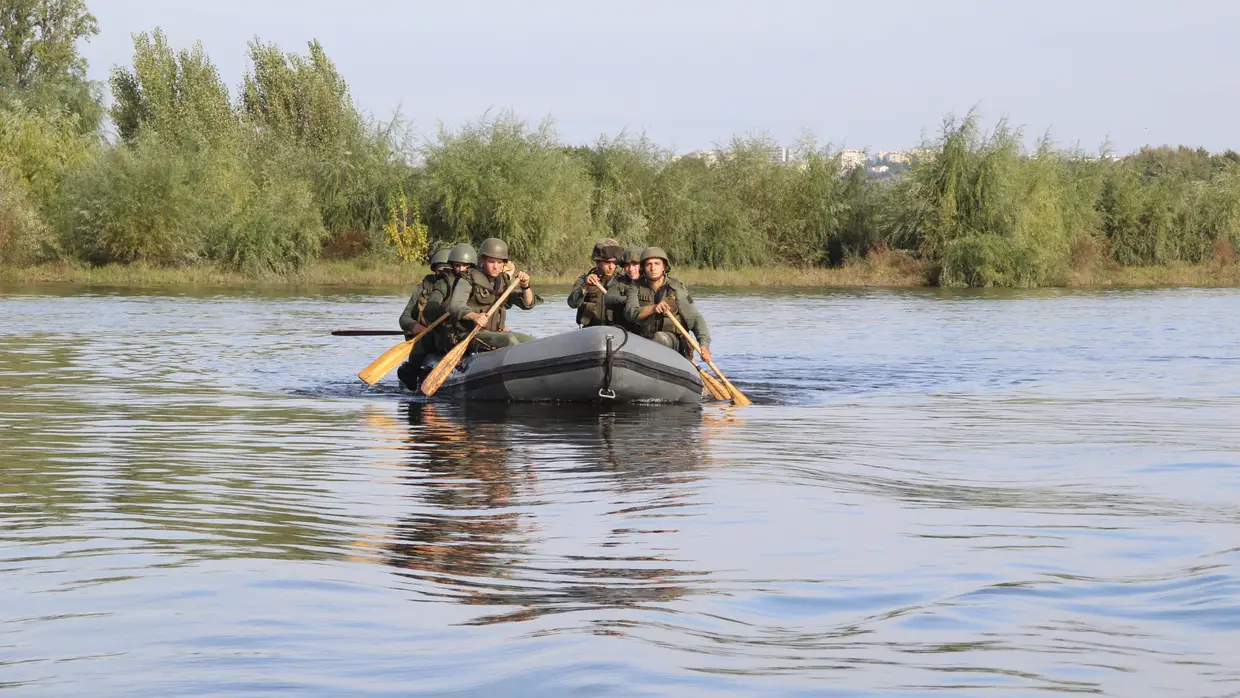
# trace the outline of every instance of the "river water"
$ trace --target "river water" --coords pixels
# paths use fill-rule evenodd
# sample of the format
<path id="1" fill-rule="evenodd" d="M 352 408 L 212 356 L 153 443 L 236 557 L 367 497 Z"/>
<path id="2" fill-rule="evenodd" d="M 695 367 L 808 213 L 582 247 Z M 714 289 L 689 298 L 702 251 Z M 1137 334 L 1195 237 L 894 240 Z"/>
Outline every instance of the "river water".
<path id="1" fill-rule="evenodd" d="M 742 410 L 713 405 L 632 410 L 420 403 L 397 389 L 394 375 L 368 389 L 354 375 L 398 338 L 331 338 L 332 328 L 392 328 L 405 291 L 212 291 L 8 287 L 0 292 L 0 694 L 19 696 L 243 695 L 726 696 L 736 695 L 1237 696 L 1240 684 L 1240 291 L 980 292 L 853 290 L 696 293 L 713 330 L 716 361 L 757 404 Z M 562 290 L 533 312 L 512 314 L 513 327 L 542 336 L 573 328 Z"/>

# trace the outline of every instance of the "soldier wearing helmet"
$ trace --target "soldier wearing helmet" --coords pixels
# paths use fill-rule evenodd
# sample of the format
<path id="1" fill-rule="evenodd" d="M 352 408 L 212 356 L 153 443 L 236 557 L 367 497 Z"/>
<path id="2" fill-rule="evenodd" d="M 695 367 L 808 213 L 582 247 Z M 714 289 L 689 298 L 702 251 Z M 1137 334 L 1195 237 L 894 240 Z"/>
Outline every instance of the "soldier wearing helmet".
<path id="1" fill-rule="evenodd" d="M 436 320 L 446 311 L 445 306 L 446 297 L 443 293 L 443 287 L 454 274 L 450 260 L 451 250 L 445 248 L 437 251 L 429 258 L 430 273 L 423 278 L 412 294 L 399 319 L 399 323 L 408 340 Z M 426 355 L 433 347 L 434 341 L 430 336 L 415 344 L 407 361 L 397 370 L 398 377 L 410 390 L 416 390 L 421 379 L 421 365 Z"/>
<path id="2" fill-rule="evenodd" d="M 437 250 L 428 260 L 431 272 L 425 276 L 414 290 L 399 319 L 399 325 L 409 339 L 426 325 L 438 318 L 443 312 L 442 307 L 429 307 L 430 300 L 435 282 L 451 271 L 448 248 Z"/>
<path id="3" fill-rule="evenodd" d="M 595 267 L 582 275 L 576 280 L 567 300 L 568 306 L 577 310 L 576 322 L 581 327 L 616 324 L 613 310 L 606 305 L 605 300 L 607 292 L 617 279 L 616 268 L 618 254 L 623 251 L 615 239 L 605 238 L 598 241 L 591 252 Z"/>
<path id="4" fill-rule="evenodd" d="M 641 277 L 641 253 L 644 248 L 638 245 L 633 245 L 621 251 L 617 260 L 619 268 L 605 298 L 605 304 L 614 317 L 615 324 L 636 333 L 636 326 L 632 325 L 626 320 L 624 311 L 628 293 L 634 288 L 637 282 Z"/>
<path id="5" fill-rule="evenodd" d="M 483 329 L 476 337 L 479 344 L 490 349 L 502 348 L 533 340 L 531 336 L 510 331 L 506 323 L 506 310 L 514 305 L 523 309 L 532 309 L 540 301 L 533 292 L 528 272 L 516 272 L 515 277 L 507 269 L 509 259 L 507 243 L 497 238 L 489 238 L 482 243 L 479 252 L 480 260 L 477 265 L 462 273 L 449 298 L 447 309 L 458 333 L 467 334 L 480 322 L 485 322 Z M 489 316 L 485 314 L 512 282 L 514 278 L 518 283 L 518 290 L 508 296 L 507 300 Z"/>
<path id="6" fill-rule="evenodd" d="M 660 247 L 646 247 L 641 254 L 643 276 L 626 296 L 625 314 L 626 321 L 635 326 L 638 334 L 676 350 L 686 356 L 691 356 L 693 350 L 678 334 L 671 322 L 665 324 L 666 314 L 675 315 L 686 329 L 694 334 L 702 349 L 703 358 L 709 361 L 711 357 L 709 349 L 710 337 L 706 322 L 697 309 L 687 288 L 679 281 L 666 275 L 670 265 L 666 252 Z"/>
<path id="7" fill-rule="evenodd" d="M 447 312 L 448 302 L 461 276 L 473 268 L 479 261 L 478 254 L 474 247 L 467 243 L 459 243 L 449 250 L 448 261 L 451 266 L 451 272 L 443 276 L 436 284 L 431 296 L 433 302 L 438 302 L 443 312 Z M 434 348 L 441 352 L 447 352 L 458 342 L 464 338 L 464 334 L 458 332 L 456 325 L 451 318 L 435 329 Z"/>

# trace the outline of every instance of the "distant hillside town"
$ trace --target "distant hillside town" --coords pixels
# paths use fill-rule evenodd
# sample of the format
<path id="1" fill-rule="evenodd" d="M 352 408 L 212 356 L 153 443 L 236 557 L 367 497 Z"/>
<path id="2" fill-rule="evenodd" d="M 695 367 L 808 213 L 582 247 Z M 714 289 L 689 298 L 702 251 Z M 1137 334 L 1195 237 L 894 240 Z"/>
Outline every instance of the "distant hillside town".
<path id="1" fill-rule="evenodd" d="M 888 177 L 908 169 L 914 158 L 931 156 L 931 152 L 923 148 L 913 148 L 905 151 L 881 151 L 873 153 L 864 150 L 846 149 L 830 152 L 828 156 L 837 158 L 842 173 L 848 173 L 863 167 L 867 175 L 878 178 Z M 803 167 L 808 166 L 808 154 L 799 157 L 789 148 L 776 146 L 766 149 L 771 162 L 788 164 Z M 697 158 L 709 164 L 716 164 L 725 151 L 706 149 L 678 155 L 676 159 L 683 157 Z"/>
<path id="2" fill-rule="evenodd" d="M 826 156 L 838 159 L 841 174 L 847 174 L 859 169 L 864 169 L 867 176 L 880 179 L 893 176 L 909 169 L 914 159 L 926 159 L 934 157 L 934 150 L 919 147 L 900 151 L 880 151 L 872 153 L 866 150 L 846 149 L 828 152 Z M 808 167 L 808 154 L 797 155 L 792 149 L 776 146 L 765 149 L 772 163 L 783 163 L 802 168 Z M 709 149 L 705 149 L 679 155 L 674 158 L 697 158 L 709 165 L 717 163 L 726 151 Z M 1097 160 L 1105 156 L 1095 155 L 1074 155 L 1071 159 Z M 1124 156 L 1106 155 L 1106 159 L 1113 161 L 1121 160 Z M 1022 157 L 1036 157 L 1036 155 L 1026 155 Z"/>

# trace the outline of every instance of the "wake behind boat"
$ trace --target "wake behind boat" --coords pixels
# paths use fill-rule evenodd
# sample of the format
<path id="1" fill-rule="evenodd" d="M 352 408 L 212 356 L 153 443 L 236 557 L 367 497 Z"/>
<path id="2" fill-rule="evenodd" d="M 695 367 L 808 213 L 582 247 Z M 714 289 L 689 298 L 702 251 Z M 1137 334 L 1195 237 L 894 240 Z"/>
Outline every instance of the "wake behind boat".
<path id="1" fill-rule="evenodd" d="M 695 367 L 676 351 L 615 326 L 596 326 L 522 343 L 514 346 L 467 357 L 445 382 L 437 394 L 459 399 L 523 402 L 549 401 L 568 402 L 597 402 L 602 401 L 678 403 L 699 402 L 702 397 L 702 381 Z M 430 355 L 423 363 L 423 370 L 428 371 L 439 361 L 440 355 Z M 408 371 L 399 374 L 403 384 L 410 389 Z"/>

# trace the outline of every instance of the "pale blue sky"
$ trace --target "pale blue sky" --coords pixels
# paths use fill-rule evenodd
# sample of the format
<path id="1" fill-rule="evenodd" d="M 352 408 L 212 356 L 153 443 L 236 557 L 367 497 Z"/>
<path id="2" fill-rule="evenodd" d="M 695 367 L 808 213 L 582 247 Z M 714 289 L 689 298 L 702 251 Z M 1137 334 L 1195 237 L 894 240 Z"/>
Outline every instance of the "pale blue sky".
<path id="1" fill-rule="evenodd" d="M 1108 137 L 1115 151 L 1128 152 L 1148 142 L 1240 149 L 1236 115 L 1240 102 L 1240 2 L 1195 0 L 872 0 L 868 1 L 596 0 L 405 2 L 398 0 L 87 0 L 103 31 L 86 48 L 92 77 L 103 80 L 113 65 L 131 61 L 131 33 L 161 26 L 178 47 L 200 39 L 233 91 L 244 73 L 245 42 L 254 36 L 300 52 L 308 39 L 319 38 L 350 84 L 358 105 L 382 118 L 399 106 L 421 134 L 432 134 L 439 120 L 451 126 L 476 118 L 489 108 L 511 108 L 532 122 L 550 114 L 563 140 L 588 143 L 601 133 L 644 130 L 659 143 L 683 151 L 712 146 L 736 133 L 769 131 L 787 146 L 806 128 L 822 142 L 881 151 L 908 147 L 935 130 L 944 113 L 978 107 L 989 120 L 1005 114 L 1032 136 L 1049 129 L 1057 141 L 1095 149 Z"/>

